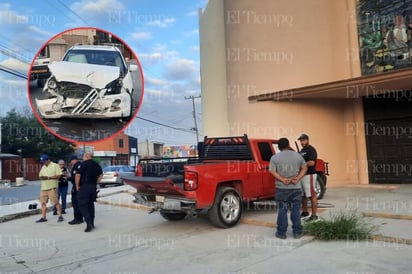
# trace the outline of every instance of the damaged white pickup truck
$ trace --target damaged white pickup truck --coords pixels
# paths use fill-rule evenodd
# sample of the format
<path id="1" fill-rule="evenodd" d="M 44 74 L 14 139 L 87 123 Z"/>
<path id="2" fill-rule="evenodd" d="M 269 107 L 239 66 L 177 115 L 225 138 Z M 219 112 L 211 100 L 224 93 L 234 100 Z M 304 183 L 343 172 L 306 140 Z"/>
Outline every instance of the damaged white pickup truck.
<path id="1" fill-rule="evenodd" d="M 126 119 L 132 117 L 133 91 L 133 81 L 130 73 L 138 70 L 137 65 L 131 64 L 128 67 L 122 54 L 118 48 L 111 46 L 82 45 L 71 47 L 65 54 L 62 61 L 52 63 L 48 65 L 51 75 L 45 84 L 43 91 L 45 99 L 36 98 L 35 102 L 38 110 L 43 118 L 47 119 L 70 118 L 100 118 L 104 119 L 113 118 L 122 118 Z"/>

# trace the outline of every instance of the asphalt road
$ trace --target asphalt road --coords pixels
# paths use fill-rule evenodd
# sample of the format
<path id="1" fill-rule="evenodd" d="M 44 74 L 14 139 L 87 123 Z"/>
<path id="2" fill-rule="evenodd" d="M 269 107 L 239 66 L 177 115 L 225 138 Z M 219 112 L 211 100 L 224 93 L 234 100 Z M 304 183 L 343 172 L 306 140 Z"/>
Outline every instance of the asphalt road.
<path id="1" fill-rule="evenodd" d="M 0 188 L 0 205 L 9 205 L 21 202 L 34 200 L 38 200 L 40 189 L 40 181 L 26 181 L 25 185 L 21 186 L 14 186 L 7 188 Z M 70 193 L 72 185 L 69 184 L 68 192 Z M 69 202 L 69 197 L 66 201 Z M 100 188 L 98 185 L 97 187 L 99 190 Z M 116 187 L 114 186 L 107 186 L 110 187 Z"/>
<path id="2" fill-rule="evenodd" d="M 8 205 L 20 202 L 34 200 L 38 199 L 40 190 L 40 181 L 30 181 L 25 184 L 26 185 L 20 186 L 13 186 L 9 188 L 0 188 L 0 205 Z"/>

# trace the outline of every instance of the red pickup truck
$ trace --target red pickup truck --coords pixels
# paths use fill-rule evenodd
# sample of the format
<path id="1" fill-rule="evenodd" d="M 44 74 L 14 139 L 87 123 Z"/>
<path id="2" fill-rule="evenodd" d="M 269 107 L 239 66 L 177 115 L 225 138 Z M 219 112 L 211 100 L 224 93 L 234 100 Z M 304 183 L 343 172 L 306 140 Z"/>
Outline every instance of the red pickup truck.
<path id="1" fill-rule="evenodd" d="M 246 135 L 237 137 L 205 137 L 204 142 L 199 143 L 199 157 L 193 158 L 148 159 L 139 161 L 135 176 L 122 177 L 125 183 L 134 187 L 138 191 L 134 194 L 136 203 L 148 206 L 152 208 L 151 212 L 160 211 L 161 216 L 168 220 L 183 220 L 187 215 L 196 216 L 201 210 L 206 210 L 212 224 L 225 228 L 235 226 L 241 217 L 244 203 L 274 198 L 275 186 L 273 177 L 268 170 L 271 156 L 278 151 L 277 140 L 267 139 L 250 139 Z M 326 187 L 327 163 L 318 158 L 316 166 L 318 174 L 317 189 L 319 198 L 323 197 Z"/>

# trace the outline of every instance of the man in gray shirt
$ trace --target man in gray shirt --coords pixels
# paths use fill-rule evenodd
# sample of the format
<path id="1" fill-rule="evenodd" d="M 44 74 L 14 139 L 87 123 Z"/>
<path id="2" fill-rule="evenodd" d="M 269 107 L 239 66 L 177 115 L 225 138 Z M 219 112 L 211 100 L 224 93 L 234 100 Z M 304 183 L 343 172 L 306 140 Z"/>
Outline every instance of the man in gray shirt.
<path id="1" fill-rule="evenodd" d="M 300 154 L 290 149 L 289 140 L 286 138 L 280 138 L 278 141 L 278 145 L 280 152 L 271 157 L 269 170 L 275 178 L 275 184 L 276 188 L 275 199 L 277 202 L 278 213 L 277 220 L 277 228 L 276 237 L 282 239 L 286 239 L 286 233 L 288 225 L 287 211 L 290 207 L 291 213 L 292 226 L 294 237 L 298 238 L 302 237 L 303 233 L 300 216 L 301 196 L 301 179 L 306 174 L 307 168 L 306 162 Z"/>

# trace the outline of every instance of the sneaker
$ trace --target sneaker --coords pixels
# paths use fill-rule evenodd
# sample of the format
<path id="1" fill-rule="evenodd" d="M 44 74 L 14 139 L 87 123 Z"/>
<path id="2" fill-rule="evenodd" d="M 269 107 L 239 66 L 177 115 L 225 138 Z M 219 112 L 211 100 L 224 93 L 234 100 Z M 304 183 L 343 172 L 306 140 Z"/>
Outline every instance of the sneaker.
<path id="1" fill-rule="evenodd" d="M 36 221 L 36 223 L 47 222 L 47 219 L 43 218 L 40 218 L 40 219 Z"/>
<path id="2" fill-rule="evenodd" d="M 295 239 L 299 239 L 303 237 L 303 233 L 294 233 L 294 237 Z"/>
<path id="3" fill-rule="evenodd" d="M 65 210 L 62 210 L 62 214 L 66 214 Z"/>
<path id="4" fill-rule="evenodd" d="M 84 232 L 88 232 L 92 231 L 93 227 L 88 225 L 84 231 Z"/>
<path id="5" fill-rule="evenodd" d="M 64 221 L 64 218 L 61 216 L 58 217 L 58 222 L 60 222 Z"/>
<path id="6" fill-rule="evenodd" d="M 308 218 L 309 216 L 309 212 L 302 212 L 301 214 L 301 218 L 304 219 Z"/>
<path id="7" fill-rule="evenodd" d="M 319 216 L 313 215 L 311 215 L 307 220 L 306 218 L 306 222 L 315 222 L 320 221 L 318 217 Z"/>
<path id="8" fill-rule="evenodd" d="M 277 232 L 276 231 L 275 235 L 277 238 L 281 239 L 285 239 L 288 237 L 285 235 L 280 234 Z"/>
<path id="9" fill-rule="evenodd" d="M 57 215 L 57 211 L 55 211 L 54 210 L 53 215 Z"/>

